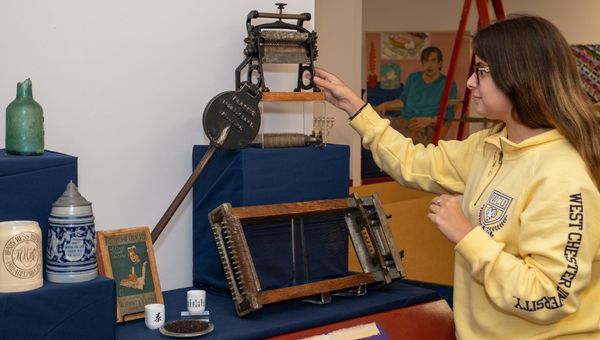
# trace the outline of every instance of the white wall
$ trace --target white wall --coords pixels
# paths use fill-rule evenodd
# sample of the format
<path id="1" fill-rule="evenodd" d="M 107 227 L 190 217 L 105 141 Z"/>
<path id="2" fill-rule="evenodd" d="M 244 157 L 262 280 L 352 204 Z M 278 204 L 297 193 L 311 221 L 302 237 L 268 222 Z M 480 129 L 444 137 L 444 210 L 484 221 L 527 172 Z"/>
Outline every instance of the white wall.
<path id="1" fill-rule="evenodd" d="M 208 144 L 202 129 L 202 114 L 209 99 L 222 92 L 234 90 L 234 70 L 243 59 L 246 17 L 249 11 L 276 12 L 275 2 L 252 0 L 231 0 L 221 3 L 210 1 L 184 0 L 113 0 L 93 1 L 59 0 L 53 1 L 34 0 L 30 1 L 4 1 L 0 3 L 0 104 L 3 110 L 15 97 L 17 82 L 32 78 L 34 97 L 44 108 L 46 149 L 78 156 L 80 192 L 93 203 L 97 231 L 142 225 L 153 228 L 192 171 L 191 153 L 193 144 Z M 189 286 L 192 282 L 192 224 L 191 193 L 181 206 L 155 245 L 157 262 L 162 288 L 166 290 Z M 287 6 L 286 13 L 314 12 L 314 0 L 297 0 Z M 294 73 L 291 84 L 273 80 L 271 90 L 291 90 L 295 84 Z M 5 121 L 2 117 L 0 125 L 0 147 L 4 147 Z"/>
<path id="2" fill-rule="evenodd" d="M 319 56 L 315 64 L 335 74 L 357 93 L 360 93 L 361 85 L 362 45 L 361 41 L 362 31 L 362 0 L 315 0 L 315 30 L 317 31 Z M 335 117 L 335 126 L 329 137 L 332 143 L 351 145 L 351 177 L 354 185 L 360 185 L 360 139 L 357 133 L 349 127 L 347 113 L 327 104 L 327 114 Z"/>
<path id="3" fill-rule="evenodd" d="M 544 17 L 554 23 L 563 33 L 570 44 L 596 44 L 600 43 L 600 22 L 599 18 L 600 10 L 600 1 L 596 0 L 573 0 L 569 1 L 555 0 L 503 0 L 506 13 L 526 13 L 533 14 Z"/>
<path id="4" fill-rule="evenodd" d="M 459 0 L 404 0 L 400 1 L 392 0 L 365 0 L 363 3 L 363 31 L 367 32 L 372 31 L 381 31 L 434 30 L 439 31 L 452 30 L 456 30 L 460 17 L 463 2 Z"/>

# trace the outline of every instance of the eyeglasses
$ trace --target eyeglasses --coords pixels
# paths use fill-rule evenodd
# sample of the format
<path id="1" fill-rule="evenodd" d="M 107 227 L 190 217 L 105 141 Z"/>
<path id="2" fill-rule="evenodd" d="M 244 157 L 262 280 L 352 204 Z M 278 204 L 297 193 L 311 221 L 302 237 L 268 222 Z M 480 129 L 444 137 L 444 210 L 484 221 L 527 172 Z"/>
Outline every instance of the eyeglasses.
<path id="1" fill-rule="evenodd" d="M 480 83 L 480 79 L 484 77 L 486 74 L 490 73 L 490 69 L 489 66 L 476 66 L 475 69 L 475 71 L 477 83 L 478 84 Z"/>

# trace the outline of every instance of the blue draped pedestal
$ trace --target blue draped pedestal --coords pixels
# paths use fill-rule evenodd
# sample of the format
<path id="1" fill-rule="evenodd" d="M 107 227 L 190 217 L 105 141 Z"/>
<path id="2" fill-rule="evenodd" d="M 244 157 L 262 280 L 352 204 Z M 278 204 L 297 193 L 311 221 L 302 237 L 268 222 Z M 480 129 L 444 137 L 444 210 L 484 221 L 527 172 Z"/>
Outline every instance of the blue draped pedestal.
<path id="1" fill-rule="evenodd" d="M 249 148 L 238 151 L 217 150 L 198 179 L 193 189 L 193 280 L 194 286 L 219 292 L 229 292 L 208 218 L 208 213 L 223 203 L 230 203 L 233 207 L 341 198 L 349 195 L 349 146 L 330 144 L 322 148 L 312 147 L 269 149 Z M 347 274 L 348 240 L 345 224 L 305 225 L 306 249 L 302 250 L 300 243 L 296 248 L 297 269 L 291 271 L 292 255 L 290 223 L 279 226 L 254 226 L 244 230 L 262 288 L 269 289 L 286 286 L 297 280 L 312 280 Z M 193 166 L 197 164 L 209 146 L 194 146 L 193 151 Z M 297 224 L 295 239 L 298 244 L 300 237 Z M 307 265 L 302 262 L 303 254 Z"/>
<path id="2" fill-rule="evenodd" d="M 43 287 L 31 291 L 12 293 L 0 293 L 0 339 L 17 339 L 21 340 L 36 339 L 96 339 L 100 340 L 115 339 L 116 304 L 114 280 L 99 276 L 93 280 L 81 283 L 58 284 L 45 281 Z M 52 203 L 62 195 L 69 181 L 77 182 L 77 158 L 57 152 L 46 151 L 41 156 L 16 156 L 7 154 L 4 150 L 0 150 L 0 221 L 15 220 L 33 220 L 39 223 L 43 238 L 44 261 L 46 252 L 48 221 Z"/>
<path id="3" fill-rule="evenodd" d="M 42 156 L 19 156 L 7 154 L 5 150 L 1 148 L 0 153 L 0 221 L 17 220 L 30 220 L 37 221 L 41 228 L 44 259 L 46 258 L 46 253 L 48 221 L 52 205 L 62 194 L 70 180 L 77 184 L 77 158 L 64 154 L 46 150 Z"/>
<path id="4" fill-rule="evenodd" d="M 42 288 L 25 292 L 11 293 L 0 293 L 0 339 L 28 340 L 33 339 L 55 340 L 68 339 L 103 340 L 114 339 L 116 324 L 116 298 L 114 281 L 99 275 L 96 279 L 81 283 L 58 284 L 45 281 Z"/>

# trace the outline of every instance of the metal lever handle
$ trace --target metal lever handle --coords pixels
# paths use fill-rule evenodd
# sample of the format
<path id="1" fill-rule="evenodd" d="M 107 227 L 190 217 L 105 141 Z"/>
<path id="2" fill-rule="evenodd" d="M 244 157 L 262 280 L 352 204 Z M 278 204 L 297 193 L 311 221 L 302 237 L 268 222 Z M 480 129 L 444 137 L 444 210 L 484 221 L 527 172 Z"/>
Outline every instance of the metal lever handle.
<path id="1" fill-rule="evenodd" d="M 154 244 L 168 223 L 199 177 L 208 162 L 212 157 L 215 151 L 222 146 L 231 130 L 231 125 L 228 125 L 221 133 L 218 139 L 212 143 L 200 161 L 195 167 L 193 172 L 174 199 L 152 231 L 151 236 L 153 244 Z"/>

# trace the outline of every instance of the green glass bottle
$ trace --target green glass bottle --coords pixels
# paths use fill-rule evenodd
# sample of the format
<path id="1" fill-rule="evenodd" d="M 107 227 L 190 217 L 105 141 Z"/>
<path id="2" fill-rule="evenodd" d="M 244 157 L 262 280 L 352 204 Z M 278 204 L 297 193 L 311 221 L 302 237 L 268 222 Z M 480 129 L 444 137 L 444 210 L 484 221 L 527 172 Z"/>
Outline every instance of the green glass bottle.
<path id="1" fill-rule="evenodd" d="M 42 155 L 44 151 L 44 147 L 43 108 L 33 99 L 32 90 L 32 84 L 29 78 L 17 84 L 17 92 L 16 99 L 9 104 L 6 109 L 6 152 L 10 154 L 19 155 Z"/>

